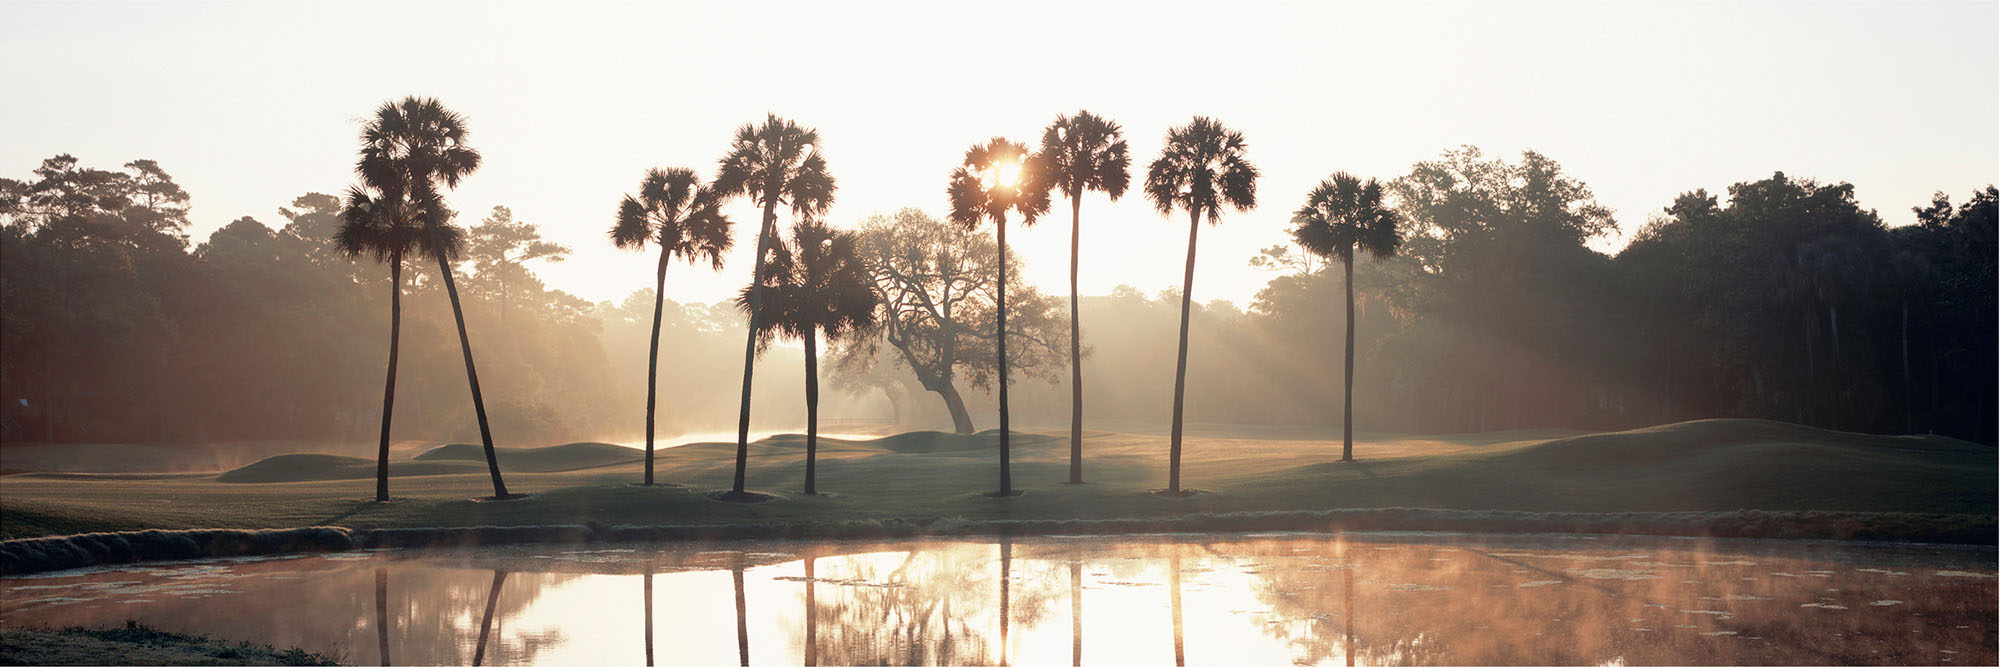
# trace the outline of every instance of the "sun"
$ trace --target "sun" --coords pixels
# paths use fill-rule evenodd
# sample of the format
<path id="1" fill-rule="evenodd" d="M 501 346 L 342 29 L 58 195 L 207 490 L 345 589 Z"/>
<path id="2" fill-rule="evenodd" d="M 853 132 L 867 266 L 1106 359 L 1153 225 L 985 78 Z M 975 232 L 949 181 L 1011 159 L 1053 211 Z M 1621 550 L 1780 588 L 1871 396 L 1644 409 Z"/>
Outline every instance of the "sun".
<path id="1" fill-rule="evenodd" d="M 1006 160 L 990 164 L 982 175 L 982 185 L 990 190 L 998 188 L 1015 189 L 1019 184 L 1021 176 L 1022 166 L 1020 162 L 1015 160 Z"/>

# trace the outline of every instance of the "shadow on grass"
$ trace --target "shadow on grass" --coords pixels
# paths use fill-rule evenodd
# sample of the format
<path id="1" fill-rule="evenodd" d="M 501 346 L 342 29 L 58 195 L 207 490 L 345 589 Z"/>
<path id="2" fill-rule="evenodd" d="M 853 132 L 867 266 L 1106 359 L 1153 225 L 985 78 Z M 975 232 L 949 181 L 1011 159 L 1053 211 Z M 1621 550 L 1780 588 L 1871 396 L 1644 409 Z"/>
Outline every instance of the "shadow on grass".
<path id="1" fill-rule="evenodd" d="M 740 492 L 732 490 L 709 494 L 708 498 L 722 502 L 745 504 L 758 504 L 776 500 L 778 496 L 763 493 L 748 491 Z"/>

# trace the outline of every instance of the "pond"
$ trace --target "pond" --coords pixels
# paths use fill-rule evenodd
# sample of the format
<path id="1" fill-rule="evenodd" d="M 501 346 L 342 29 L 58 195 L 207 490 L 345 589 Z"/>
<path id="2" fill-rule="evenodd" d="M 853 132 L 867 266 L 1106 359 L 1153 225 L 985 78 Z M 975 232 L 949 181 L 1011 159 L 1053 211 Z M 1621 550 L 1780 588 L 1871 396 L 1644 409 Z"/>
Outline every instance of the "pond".
<path id="1" fill-rule="evenodd" d="M 1162 664 L 1970 664 L 1996 663 L 1995 550 L 1986 548 L 1747 540 L 1392 533 L 1268 533 L 917 540 L 885 543 L 769 541 L 692 544 L 598 544 L 338 553 L 258 559 L 222 559 L 68 571 L 0 580 L 0 624 L 12 626 L 120 625 L 129 618 L 160 629 L 319 651 L 353 664 Z"/>

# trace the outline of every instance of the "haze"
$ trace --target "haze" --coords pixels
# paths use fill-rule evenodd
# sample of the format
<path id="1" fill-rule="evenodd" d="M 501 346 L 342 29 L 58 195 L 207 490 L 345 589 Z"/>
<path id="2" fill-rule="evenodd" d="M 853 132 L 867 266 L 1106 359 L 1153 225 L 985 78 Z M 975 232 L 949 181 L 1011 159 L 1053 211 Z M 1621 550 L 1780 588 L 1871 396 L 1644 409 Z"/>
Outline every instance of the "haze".
<path id="1" fill-rule="evenodd" d="M 465 116 L 486 163 L 451 196 L 467 225 L 498 204 L 575 251 L 570 261 L 535 269 L 548 285 L 594 301 L 619 299 L 650 282 L 651 256 L 617 251 L 603 240 L 617 201 L 649 166 L 688 166 L 708 174 L 735 127 L 770 111 L 818 128 L 841 191 L 829 218 L 837 227 L 909 206 L 943 215 L 945 175 L 966 147 L 997 134 L 1028 142 L 1056 115 L 1086 108 L 1122 123 L 1139 164 L 1157 154 L 1166 128 L 1203 113 L 1243 132 L 1263 173 L 1261 206 L 1204 238 L 1195 298 L 1247 304 L 1271 276 L 1245 265 L 1256 249 L 1282 242 L 1297 197 L 1335 168 L 1387 179 L 1462 143 L 1504 158 L 1532 148 L 1558 161 L 1615 211 L 1621 233 L 1591 242 L 1609 252 L 1681 192 L 1785 174 L 1854 183 L 1857 201 L 1900 226 L 1939 189 L 1957 196 L 1995 181 L 2000 69 L 1993 2 L 1697 3 L 1260 3 L 1216 13 L 1210 3 L 821 4 L 263 3 L 8 2 L 0 7 L 0 87 L 13 102 L 0 108 L 0 172 L 18 179 L 58 152 L 106 169 L 136 158 L 154 158 L 192 194 L 193 239 L 245 214 L 268 221 L 302 191 L 338 192 L 350 183 L 358 123 L 381 101 L 413 94 L 439 97 Z M 1130 283 L 1148 294 L 1179 284 L 1182 252 L 1178 220 L 1162 219 L 1136 194 L 1109 206 L 1093 194 L 1083 235 L 1085 295 Z M 1033 282 L 1052 294 L 1066 290 L 1067 216 L 1010 237 Z M 748 278 L 750 244 L 739 242 L 724 272 L 674 268 L 667 295 L 704 304 L 730 297 Z M 756 211 L 737 201 L 731 217 L 755 222 Z"/>

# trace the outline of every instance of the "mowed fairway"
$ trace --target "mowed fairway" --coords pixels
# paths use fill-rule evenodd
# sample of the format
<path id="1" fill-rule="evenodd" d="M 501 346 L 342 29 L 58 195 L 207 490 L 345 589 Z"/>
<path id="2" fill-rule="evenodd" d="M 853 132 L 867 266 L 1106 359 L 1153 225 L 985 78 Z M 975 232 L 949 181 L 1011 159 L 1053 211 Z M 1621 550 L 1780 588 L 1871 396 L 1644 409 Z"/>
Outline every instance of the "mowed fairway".
<path id="1" fill-rule="evenodd" d="M 1014 481 L 1027 494 L 1004 500 L 981 495 L 997 487 L 996 434 L 905 433 L 872 440 L 820 440 L 820 496 L 801 495 L 804 436 L 776 436 L 750 446 L 748 486 L 779 498 L 759 505 L 710 501 L 708 494 L 730 486 L 734 443 L 701 443 L 660 451 L 657 487 L 638 487 L 641 452 L 595 442 L 500 452 L 510 490 L 532 495 L 507 502 L 476 502 L 492 492 L 479 448 L 454 445 L 392 462 L 391 503 L 373 503 L 373 460 L 325 455 L 282 455 L 226 473 L 114 474 L 30 473 L 0 477 L 0 535 L 9 538 L 148 528 L 273 528 L 331 525 L 359 528 L 603 523 L 624 525 L 793 523 L 866 520 L 1150 518 L 1198 513 L 1403 507 L 1554 512 L 1833 511 L 1991 515 L 1996 501 L 1996 449 L 1939 436 L 1862 436 L 1762 420 L 1703 420 L 1600 435 L 1545 431 L 1420 437 L 1367 434 L 1358 437 L 1355 462 L 1338 462 L 1340 443 L 1313 432 L 1215 427 L 1191 429 L 1182 479 L 1203 494 L 1176 500 L 1147 493 L 1165 485 L 1167 443 L 1157 435 L 1094 432 L 1085 439 L 1087 485 L 1066 485 L 1068 442 L 1057 434 L 1017 433 L 1013 439 Z"/>

